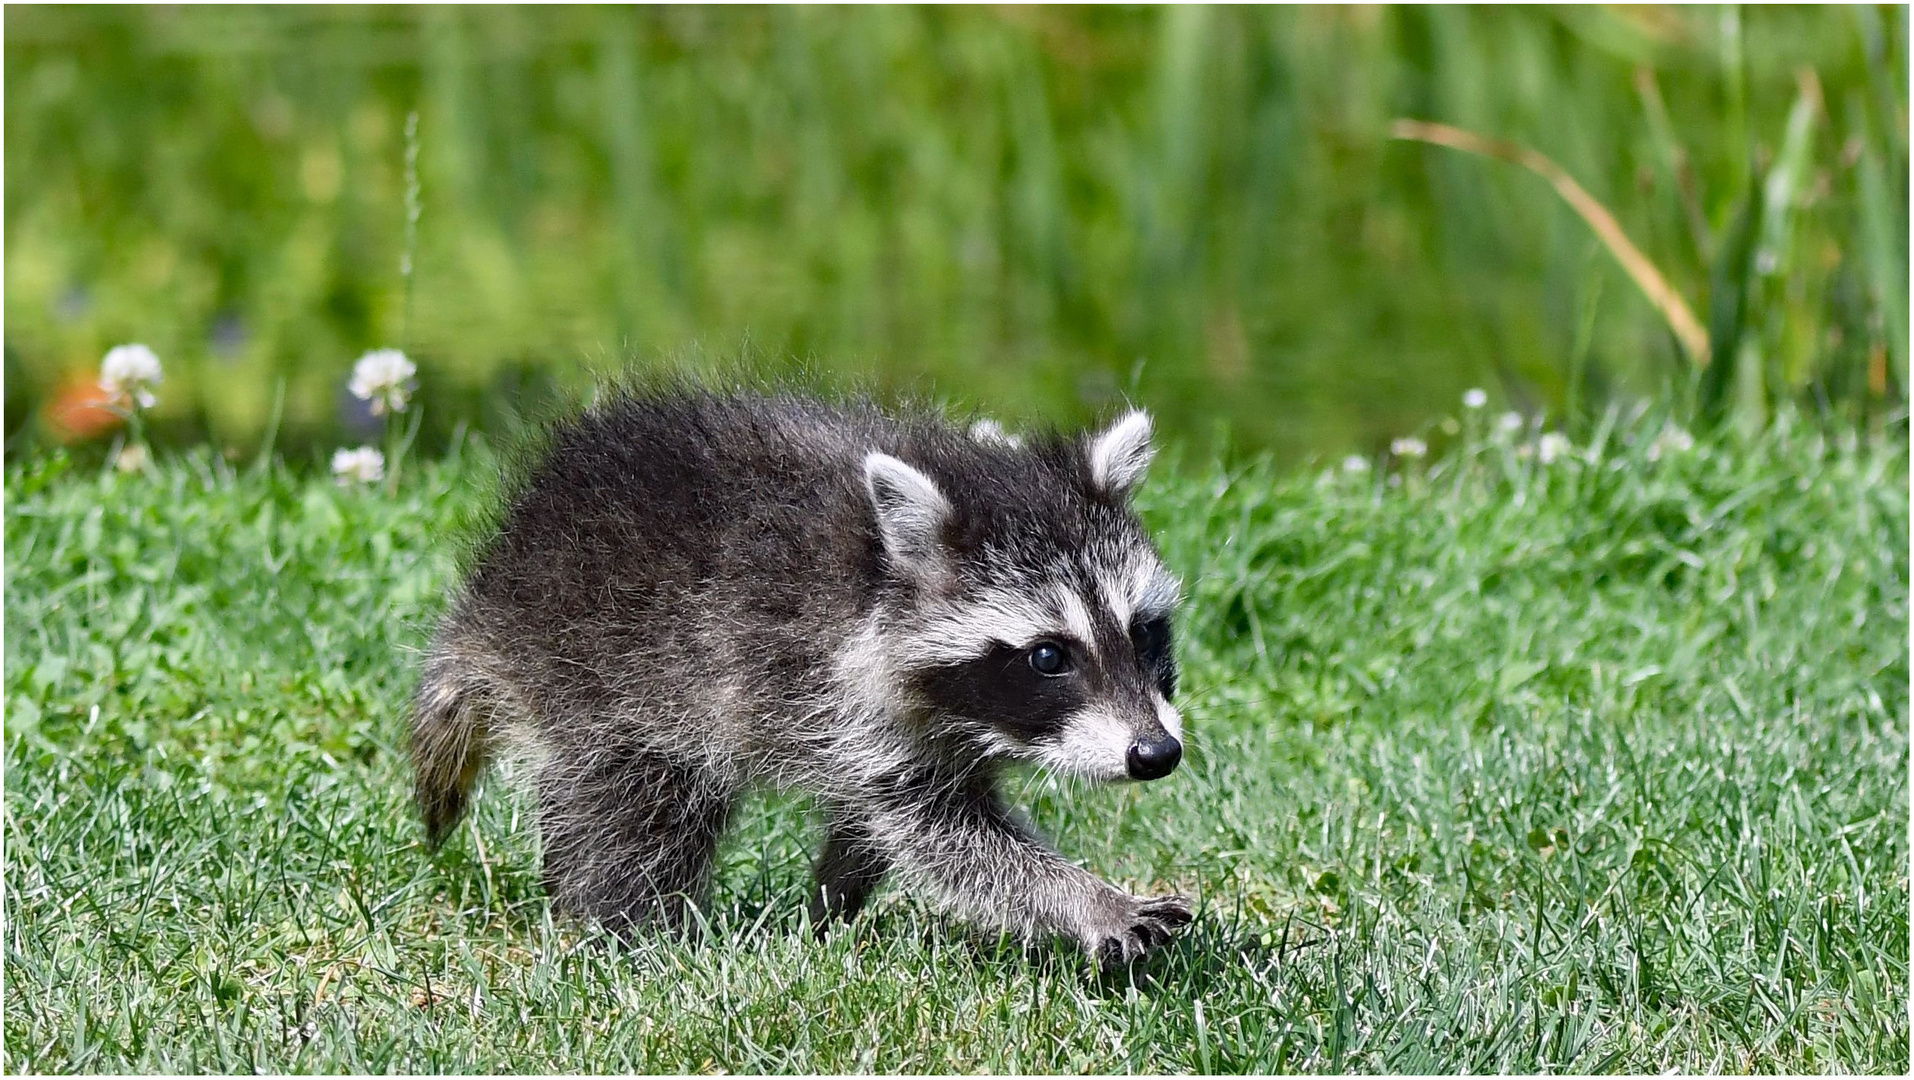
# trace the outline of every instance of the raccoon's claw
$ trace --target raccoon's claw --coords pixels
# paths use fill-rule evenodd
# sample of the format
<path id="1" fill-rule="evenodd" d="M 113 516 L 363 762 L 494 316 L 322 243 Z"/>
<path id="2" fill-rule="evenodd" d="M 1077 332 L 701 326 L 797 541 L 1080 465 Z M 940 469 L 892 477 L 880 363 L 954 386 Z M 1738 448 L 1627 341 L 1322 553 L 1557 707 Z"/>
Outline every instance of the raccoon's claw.
<path id="1" fill-rule="evenodd" d="M 1121 931 L 1104 935 L 1096 941 L 1091 951 L 1099 966 L 1107 972 L 1125 967 L 1149 951 L 1162 946 L 1170 940 L 1176 930 L 1189 924 L 1193 917 L 1192 903 L 1186 898 L 1177 895 L 1133 900 Z"/>
<path id="2" fill-rule="evenodd" d="M 1164 923 L 1171 929 L 1178 929 L 1189 924 L 1193 918 L 1193 905 L 1189 899 L 1183 896 L 1171 895 L 1146 899 L 1139 907 L 1138 913 Z"/>

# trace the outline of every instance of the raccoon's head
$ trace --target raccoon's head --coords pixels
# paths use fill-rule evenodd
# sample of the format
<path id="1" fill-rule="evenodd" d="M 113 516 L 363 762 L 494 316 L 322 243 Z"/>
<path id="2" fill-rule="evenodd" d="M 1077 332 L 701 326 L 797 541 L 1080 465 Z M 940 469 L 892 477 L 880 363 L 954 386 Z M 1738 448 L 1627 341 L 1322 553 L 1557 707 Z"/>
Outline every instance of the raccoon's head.
<path id="1" fill-rule="evenodd" d="M 1172 702 L 1177 676 L 1171 645 L 1171 618 L 1180 593 L 1128 503 L 1153 455 L 1150 417 L 1133 411 L 1102 432 L 1075 438 L 1012 439 L 996 428 L 911 440 L 895 455 L 871 452 L 864 461 L 864 477 L 889 582 L 869 644 L 939 734 L 983 758 L 1033 761 L 1057 771 L 1096 780 L 1157 779 L 1173 771 L 1182 754 L 1182 722 Z"/>

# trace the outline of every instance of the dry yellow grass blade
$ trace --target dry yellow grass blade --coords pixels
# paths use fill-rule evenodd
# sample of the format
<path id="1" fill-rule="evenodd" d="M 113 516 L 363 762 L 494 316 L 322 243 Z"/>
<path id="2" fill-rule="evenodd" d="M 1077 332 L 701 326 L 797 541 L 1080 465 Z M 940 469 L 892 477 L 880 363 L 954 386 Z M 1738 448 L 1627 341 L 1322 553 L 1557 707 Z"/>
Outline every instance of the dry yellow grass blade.
<path id="1" fill-rule="evenodd" d="M 1477 134 L 1445 124 L 1399 118 L 1391 124 L 1391 137 L 1440 145 L 1518 164 L 1547 180 L 1593 230 L 1669 324 L 1686 351 L 1701 366 L 1709 361 L 1709 336 L 1684 299 L 1627 236 L 1612 213 L 1547 156 L 1522 145 Z"/>

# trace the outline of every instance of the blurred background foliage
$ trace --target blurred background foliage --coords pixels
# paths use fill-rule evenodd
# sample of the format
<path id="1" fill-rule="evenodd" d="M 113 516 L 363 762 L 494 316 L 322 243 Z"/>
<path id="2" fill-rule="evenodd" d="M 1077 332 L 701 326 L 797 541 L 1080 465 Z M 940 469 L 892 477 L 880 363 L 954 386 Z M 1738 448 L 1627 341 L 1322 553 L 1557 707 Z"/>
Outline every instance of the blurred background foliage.
<path id="1" fill-rule="evenodd" d="M 53 403 L 82 391 L 109 345 L 144 340 L 168 365 L 153 428 L 163 445 L 200 440 L 248 453 L 275 424 L 279 447 L 315 449 L 358 424 L 343 382 L 361 351 L 399 345 L 420 363 L 427 449 L 462 423 L 495 428 L 520 409 L 628 365 L 813 370 L 983 408 L 1011 420 L 1077 422 L 1127 396 L 1154 407 L 1169 431 L 1299 455 L 1374 449 L 1450 410 L 1465 386 L 1487 386 L 1497 404 L 1577 421 L 1607 403 L 1656 398 L 1753 426 L 1782 398 L 1872 422 L 1903 422 L 1909 313 L 1906 8 L 570 8 L 8 7 L 5 13 L 5 418 L 10 454 L 60 436 Z M 1604 205 L 1708 327 L 1713 362 L 1703 371 L 1585 223 L 1539 178 L 1509 163 L 1388 137 L 1395 117 L 1439 121 L 1546 153 Z M 407 116 L 417 112 L 417 219 L 408 239 Z"/>

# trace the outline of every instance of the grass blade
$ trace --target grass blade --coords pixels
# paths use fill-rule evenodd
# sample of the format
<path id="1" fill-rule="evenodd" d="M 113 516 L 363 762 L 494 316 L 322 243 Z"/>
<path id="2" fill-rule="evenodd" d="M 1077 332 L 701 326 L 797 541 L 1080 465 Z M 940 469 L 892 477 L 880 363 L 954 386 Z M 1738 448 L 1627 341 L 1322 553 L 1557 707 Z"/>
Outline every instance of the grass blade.
<path id="1" fill-rule="evenodd" d="M 1450 125 L 1399 118 L 1391 124 L 1391 137 L 1440 145 L 1520 165 L 1548 181 L 1588 225 L 1663 316 L 1689 356 L 1699 365 L 1707 365 L 1710 354 L 1709 337 L 1684 299 L 1670 286 L 1657 267 L 1635 246 L 1612 213 L 1547 156 L 1520 144 L 1482 136 Z"/>

